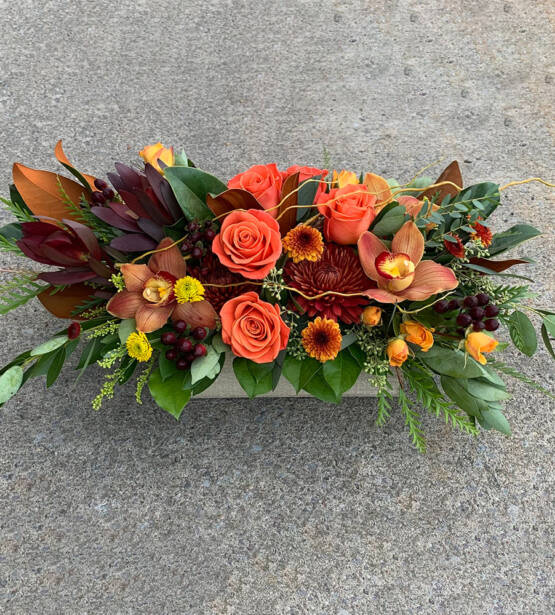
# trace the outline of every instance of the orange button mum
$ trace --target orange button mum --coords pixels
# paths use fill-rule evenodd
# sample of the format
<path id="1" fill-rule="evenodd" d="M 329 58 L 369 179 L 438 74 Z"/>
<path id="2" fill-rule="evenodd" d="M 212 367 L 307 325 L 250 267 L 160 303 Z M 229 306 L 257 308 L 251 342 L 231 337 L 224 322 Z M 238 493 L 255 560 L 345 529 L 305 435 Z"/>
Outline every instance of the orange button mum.
<path id="1" fill-rule="evenodd" d="M 292 258 L 295 263 L 305 260 L 314 262 L 319 260 L 322 255 L 324 247 L 323 239 L 321 233 L 315 228 L 305 225 L 299 225 L 289 231 L 282 241 L 285 252 Z"/>
<path id="2" fill-rule="evenodd" d="M 307 327 L 302 332 L 302 344 L 308 355 L 322 362 L 335 359 L 341 348 L 342 338 L 339 325 L 333 320 L 326 318 L 317 317 L 313 322 L 309 323 Z"/>

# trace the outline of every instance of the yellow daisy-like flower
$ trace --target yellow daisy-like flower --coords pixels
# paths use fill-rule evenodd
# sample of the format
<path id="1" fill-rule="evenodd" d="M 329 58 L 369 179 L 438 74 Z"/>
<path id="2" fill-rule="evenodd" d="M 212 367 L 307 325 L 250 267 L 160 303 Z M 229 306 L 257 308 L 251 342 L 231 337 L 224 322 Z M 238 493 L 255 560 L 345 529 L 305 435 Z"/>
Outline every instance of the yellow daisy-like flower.
<path id="1" fill-rule="evenodd" d="M 179 279 L 175 282 L 173 290 L 177 302 L 181 304 L 186 303 L 191 303 L 204 300 L 205 288 L 199 280 L 190 276 L 186 276 Z"/>
<path id="2" fill-rule="evenodd" d="M 127 351 L 129 356 L 141 362 L 146 362 L 151 358 L 153 349 L 144 332 L 133 332 L 128 337 L 126 343 Z"/>
<path id="3" fill-rule="evenodd" d="M 290 230 L 282 241 L 283 247 L 288 256 L 292 258 L 295 263 L 306 260 L 314 262 L 320 260 L 324 247 L 324 242 L 321 234 L 316 228 L 301 224 Z"/>
<path id="4" fill-rule="evenodd" d="M 309 356 L 323 362 L 330 360 L 335 359 L 341 348 L 342 337 L 338 323 L 332 319 L 317 317 L 313 322 L 309 323 L 307 327 L 301 332 L 303 346 Z"/>

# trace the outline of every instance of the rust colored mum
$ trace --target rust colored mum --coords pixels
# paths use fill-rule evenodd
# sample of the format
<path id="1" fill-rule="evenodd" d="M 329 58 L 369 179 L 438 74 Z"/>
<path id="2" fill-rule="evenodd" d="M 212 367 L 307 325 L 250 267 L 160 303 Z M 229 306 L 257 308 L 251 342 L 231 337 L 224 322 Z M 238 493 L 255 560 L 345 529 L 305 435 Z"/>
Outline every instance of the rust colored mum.
<path id="1" fill-rule="evenodd" d="M 288 256 L 292 258 L 295 263 L 306 260 L 315 262 L 319 260 L 323 252 L 324 246 L 322 235 L 317 229 L 306 225 L 299 225 L 289 231 L 282 241 L 283 247 Z"/>
<path id="2" fill-rule="evenodd" d="M 475 230 L 475 233 L 472 234 L 472 239 L 480 241 L 484 247 L 488 247 L 491 244 L 493 236 L 492 231 L 487 227 L 483 225 L 479 222 L 475 222 L 472 226 Z"/>
<path id="3" fill-rule="evenodd" d="M 326 318 L 317 317 L 314 321 L 309 323 L 307 327 L 302 332 L 302 344 L 308 355 L 322 362 L 335 359 L 341 348 L 342 338 L 339 325 L 336 321 Z"/>
<path id="4" fill-rule="evenodd" d="M 447 251 L 451 254 L 457 258 L 463 258 L 465 254 L 465 249 L 463 244 L 461 240 L 458 236 L 452 235 L 448 235 L 457 241 L 455 243 L 448 240 L 444 240 L 444 246 Z"/>
<path id="5" fill-rule="evenodd" d="M 334 320 L 340 320 L 348 325 L 359 321 L 364 306 L 368 304 L 368 299 L 362 296 L 344 296 L 329 294 L 321 297 L 317 297 L 328 290 L 348 294 L 362 292 L 376 285 L 366 277 L 356 253 L 351 247 L 332 244 L 327 244 L 319 261 L 315 262 L 305 260 L 298 263 L 289 260 L 284 269 L 284 279 L 287 285 L 296 289 L 310 297 L 316 295 L 316 299 L 308 299 L 299 294 L 294 294 L 294 299 L 310 317 L 321 316 Z"/>

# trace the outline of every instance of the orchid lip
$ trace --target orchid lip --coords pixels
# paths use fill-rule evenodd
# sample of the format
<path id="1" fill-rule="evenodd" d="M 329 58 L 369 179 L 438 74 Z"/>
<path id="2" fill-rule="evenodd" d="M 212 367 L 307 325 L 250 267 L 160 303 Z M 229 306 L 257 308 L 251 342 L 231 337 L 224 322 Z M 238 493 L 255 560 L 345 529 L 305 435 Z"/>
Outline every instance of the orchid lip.
<path id="1" fill-rule="evenodd" d="M 164 271 L 160 271 L 145 282 L 142 295 L 148 302 L 159 305 L 166 305 L 175 299 L 173 288 L 176 280 L 176 277 Z"/>
<path id="2" fill-rule="evenodd" d="M 401 279 L 414 275 L 415 266 L 408 255 L 404 253 L 392 253 L 385 251 L 376 256 L 375 265 L 376 270 L 380 276 L 388 280 Z"/>

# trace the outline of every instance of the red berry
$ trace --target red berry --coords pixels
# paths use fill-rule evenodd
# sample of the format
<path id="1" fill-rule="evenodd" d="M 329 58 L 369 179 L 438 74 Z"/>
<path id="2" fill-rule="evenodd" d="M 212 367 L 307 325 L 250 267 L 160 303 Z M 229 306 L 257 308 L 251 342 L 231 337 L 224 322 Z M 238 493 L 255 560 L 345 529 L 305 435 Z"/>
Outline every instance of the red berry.
<path id="1" fill-rule="evenodd" d="M 178 351 L 172 348 L 166 351 L 165 356 L 168 360 L 173 361 L 177 359 L 178 355 Z"/>
<path id="2" fill-rule="evenodd" d="M 195 231 L 189 236 L 189 240 L 193 243 L 194 243 L 198 242 L 201 238 L 202 235 L 201 234 L 199 231 Z"/>
<path id="3" fill-rule="evenodd" d="M 93 191 L 91 195 L 92 200 L 96 203 L 102 204 L 105 203 L 106 199 L 102 192 L 97 191 Z"/>
<path id="4" fill-rule="evenodd" d="M 203 253 L 203 252 L 202 248 L 198 247 L 194 247 L 191 254 L 192 254 L 193 258 L 194 258 L 198 259 L 202 257 Z"/>
<path id="5" fill-rule="evenodd" d="M 458 325 L 462 327 L 466 327 L 470 325 L 472 323 L 472 319 L 471 316 L 465 313 L 462 313 L 457 316 L 456 321 Z"/>
<path id="6" fill-rule="evenodd" d="M 498 315 L 500 310 L 498 306 L 492 304 L 485 306 L 485 315 L 488 317 L 493 317 Z"/>
<path id="7" fill-rule="evenodd" d="M 459 302 L 455 299 L 453 299 L 449 301 L 448 306 L 448 311 L 452 311 L 459 308 Z"/>
<path id="8" fill-rule="evenodd" d="M 184 358 L 190 363 L 192 363 L 195 359 L 196 358 L 193 352 L 190 352 L 186 354 L 185 353 Z"/>
<path id="9" fill-rule="evenodd" d="M 114 198 L 115 194 L 113 190 L 111 188 L 107 187 L 102 190 L 102 192 L 103 196 L 108 200 L 110 200 Z"/>
<path id="10" fill-rule="evenodd" d="M 206 336 L 207 333 L 205 328 L 203 327 L 197 327 L 192 331 L 192 335 L 195 340 L 199 341 L 203 340 Z"/>
<path id="11" fill-rule="evenodd" d="M 174 345 L 175 345 L 177 341 L 177 337 L 175 333 L 173 332 L 166 332 L 162 334 L 161 338 L 162 344 L 169 346 Z"/>
<path id="12" fill-rule="evenodd" d="M 197 231 L 199 229 L 199 225 L 198 222 L 194 221 L 191 221 L 188 225 L 188 230 L 191 232 Z"/>
<path id="13" fill-rule="evenodd" d="M 184 242 L 181 247 L 182 252 L 186 254 L 190 252 L 193 248 L 193 245 L 189 242 Z"/>
<path id="14" fill-rule="evenodd" d="M 441 300 L 434 304 L 433 308 L 436 313 L 442 314 L 447 312 L 449 308 L 449 302 L 445 300 Z"/>
<path id="15" fill-rule="evenodd" d="M 474 320 L 482 320 L 485 314 L 485 310 L 481 307 L 475 306 L 477 307 L 474 307 L 469 310 L 469 314 L 472 318 Z"/>
<path id="16" fill-rule="evenodd" d="M 187 359 L 183 358 L 179 358 L 176 363 L 176 365 L 177 369 L 182 370 L 186 370 L 190 367 L 190 363 Z"/>
<path id="17" fill-rule="evenodd" d="M 73 340 L 80 336 L 81 329 L 81 325 L 77 322 L 72 322 L 69 326 L 67 332 L 68 339 Z"/>
<path id="18" fill-rule="evenodd" d="M 485 293 L 477 293 L 476 297 L 478 301 L 478 305 L 483 306 L 487 305 L 489 303 L 490 299 L 489 295 Z"/>
<path id="19" fill-rule="evenodd" d="M 205 233 L 205 237 L 208 241 L 212 241 L 215 237 L 216 236 L 216 232 L 212 229 L 208 229 Z"/>
<path id="20" fill-rule="evenodd" d="M 197 357 L 201 357 L 206 355 L 207 351 L 206 347 L 202 344 L 196 344 L 194 348 L 194 356 Z"/>
<path id="21" fill-rule="evenodd" d="M 177 332 L 182 333 L 186 330 L 187 326 L 186 322 L 182 320 L 179 320 L 174 323 L 174 328 Z"/>
<path id="22" fill-rule="evenodd" d="M 485 325 L 483 321 L 479 320 L 473 322 L 473 327 L 474 331 L 482 331 L 484 328 L 485 330 Z"/>
<path id="23" fill-rule="evenodd" d="M 94 184 L 96 188 L 100 191 L 101 191 L 108 187 L 108 183 L 103 180 L 98 178 L 94 180 Z"/>
<path id="24" fill-rule="evenodd" d="M 193 347 L 193 345 L 189 339 L 187 338 L 179 338 L 177 342 L 177 346 L 179 350 L 183 353 L 187 353 L 191 351 Z"/>
<path id="25" fill-rule="evenodd" d="M 499 327 L 499 322 L 497 319 L 493 318 L 489 319 L 484 322 L 486 330 L 489 331 L 494 331 L 498 329 Z"/>
<path id="26" fill-rule="evenodd" d="M 463 302 L 464 306 L 469 307 L 469 308 L 478 305 L 478 299 L 474 296 L 468 296 L 464 298 Z"/>

